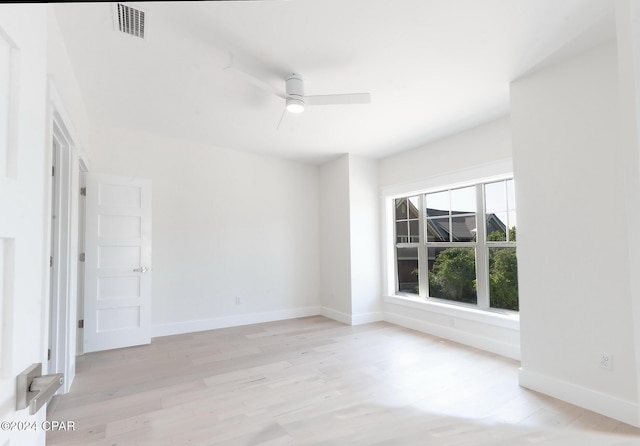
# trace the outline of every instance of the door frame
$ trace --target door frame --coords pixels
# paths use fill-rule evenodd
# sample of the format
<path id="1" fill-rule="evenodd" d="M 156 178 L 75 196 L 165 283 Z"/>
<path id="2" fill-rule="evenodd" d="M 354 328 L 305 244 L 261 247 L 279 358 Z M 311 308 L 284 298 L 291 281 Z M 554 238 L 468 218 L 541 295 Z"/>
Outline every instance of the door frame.
<path id="1" fill-rule="evenodd" d="M 55 215 L 57 221 L 55 225 L 48 225 L 50 231 L 47 246 L 54 247 L 55 251 L 48 254 L 53 257 L 53 276 L 48 288 L 52 291 L 48 301 L 49 328 L 47 332 L 51 351 L 48 373 L 64 373 L 65 381 L 60 393 L 67 393 L 72 385 L 75 375 L 78 293 L 79 274 L 80 220 L 79 204 L 81 176 L 81 171 L 87 169 L 88 163 L 85 152 L 80 149 L 79 142 L 60 95 L 51 79 L 48 84 L 49 114 L 49 126 L 47 139 L 49 175 L 54 162 L 55 155 L 56 171 L 54 177 L 54 183 L 48 180 L 49 220 Z M 53 186 L 57 189 L 57 204 L 52 199 L 54 191 Z M 53 146 L 55 140 L 58 145 L 58 154 L 54 153 Z"/>

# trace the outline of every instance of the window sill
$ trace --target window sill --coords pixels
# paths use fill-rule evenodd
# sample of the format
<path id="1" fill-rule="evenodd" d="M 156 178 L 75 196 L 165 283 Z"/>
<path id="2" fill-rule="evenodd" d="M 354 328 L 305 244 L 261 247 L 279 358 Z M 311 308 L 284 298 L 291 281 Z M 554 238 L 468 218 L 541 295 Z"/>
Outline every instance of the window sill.
<path id="1" fill-rule="evenodd" d="M 403 295 L 391 295 L 384 298 L 385 302 L 435 313 L 457 318 L 478 322 L 498 327 L 519 331 L 520 327 L 520 321 L 519 314 L 515 312 L 503 312 L 488 310 L 483 310 L 462 305 L 451 304 L 433 299 L 426 300 L 417 296 Z"/>

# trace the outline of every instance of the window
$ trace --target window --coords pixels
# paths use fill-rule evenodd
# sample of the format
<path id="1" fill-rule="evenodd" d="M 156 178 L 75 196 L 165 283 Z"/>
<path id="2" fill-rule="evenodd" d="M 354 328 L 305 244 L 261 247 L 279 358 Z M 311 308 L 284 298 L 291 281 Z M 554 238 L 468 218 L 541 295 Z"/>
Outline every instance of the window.
<path id="1" fill-rule="evenodd" d="M 419 288 L 418 279 L 418 248 L 420 245 L 420 212 L 419 197 L 415 196 L 395 200 L 395 229 L 398 290 L 402 292 L 414 293 L 418 293 Z"/>
<path id="2" fill-rule="evenodd" d="M 485 309 L 518 310 L 517 264 L 516 253 L 516 210 L 513 178 L 470 186 L 440 190 L 423 194 L 395 199 L 395 250 L 397 291 L 401 293 L 417 294 L 423 297 L 476 306 Z"/>

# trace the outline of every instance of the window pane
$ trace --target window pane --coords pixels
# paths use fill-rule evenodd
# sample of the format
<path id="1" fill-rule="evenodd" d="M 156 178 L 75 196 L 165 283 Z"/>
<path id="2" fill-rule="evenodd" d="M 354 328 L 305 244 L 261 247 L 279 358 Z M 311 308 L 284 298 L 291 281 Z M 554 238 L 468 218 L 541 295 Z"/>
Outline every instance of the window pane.
<path id="1" fill-rule="evenodd" d="M 418 270 L 418 248 L 396 248 L 398 289 L 398 291 L 419 294 Z"/>
<path id="2" fill-rule="evenodd" d="M 460 302 L 477 304 L 476 285 L 475 248 L 428 248 L 429 292 L 429 296 Z"/>
<path id="3" fill-rule="evenodd" d="M 400 222 L 396 222 L 396 243 L 409 243 L 408 232 L 408 228 L 407 221 L 402 221 Z"/>
<path id="4" fill-rule="evenodd" d="M 507 211 L 507 193 L 504 181 L 499 181 L 501 182 L 485 184 L 485 206 L 487 214 Z"/>
<path id="5" fill-rule="evenodd" d="M 408 197 L 409 207 L 408 205 L 409 213 L 409 219 L 419 219 L 420 217 L 419 206 L 419 198 L 418 196 Z"/>
<path id="6" fill-rule="evenodd" d="M 474 242 L 476 239 L 477 228 L 476 227 L 476 218 L 474 214 L 470 216 L 452 216 L 452 242 Z"/>
<path id="7" fill-rule="evenodd" d="M 440 216 L 449 214 L 450 206 L 449 195 L 449 191 L 444 191 L 442 192 L 426 194 L 426 212 L 428 217 Z"/>
<path id="8" fill-rule="evenodd" d="M 504 309 L 519 311 L 518 297 L 518 290 L 517 269 L 516 248 L 489 248 L 489 258 L 490 300 L 490 307 Z"/>
<path id="9" fill-rule="evenodd" d="M 457 189 L 451 190 L 451 209 L 452 213 L 476 213 L 476 191 L 475 187 L 466 187 L 468 188 Z"/>
<path id="10" fill-rule="evenodd" d="M 450 221 L 448 217 L 443 218 L 427 218 L 427 242 L 450 242 L 449 237 L 450 230 L 449 223 Z"/>
<path id="11" fill-rule="evenodd" d="M 407 201 L 404 197 L 400 199 L 396 199 L 395 202 L 395 207 L 396 209 L 395 214 L 395 218 L 396 220 L 407 219 Z"/>
<path id="12" fill-rule="evenodd" d="M 508 202 L 508 210 L 515 210 L 516 208 L 515 199 L 514 180 L 511 179 L 506 181 L 507 194 Z"/>
<path id="13" fill-rule="evenodd" d="M 511 210 L 508 214 L 509 220 L 508 227 L 509 225 L 509 241 L 515 242 L 516 240 L 516 212 Z"/>
<path id="14" fill-rule="evenodd" d="M 409 241 L 411 243 L 419 243 L 419 220 L 413 220 L 409 221 L 409 229 L 410 231 L 409 236 L 410 234 Z"/>
<path id="15" fill-rule="evenodd" d="M 507 217 L 507 212 L 498 212 L 500 213 L 487 214 L 486 223 L 486 227 L 487 241 L 506 241 Z"/>

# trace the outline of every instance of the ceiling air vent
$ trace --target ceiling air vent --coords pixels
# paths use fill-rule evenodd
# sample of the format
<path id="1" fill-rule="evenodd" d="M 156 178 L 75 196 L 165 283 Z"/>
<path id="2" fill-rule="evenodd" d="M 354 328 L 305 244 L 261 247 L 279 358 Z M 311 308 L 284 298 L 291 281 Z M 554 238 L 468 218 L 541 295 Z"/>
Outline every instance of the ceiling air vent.
<path id="1" fill-rule="evenodd" d="M 145 32 L 146 24 L 145 22 L 146 12 L 121 3 L 115 3 L 113 8 L 114 16 L 114 25 L 118 31 L 137 37 L 144 39 L 145 37 Z"/>

